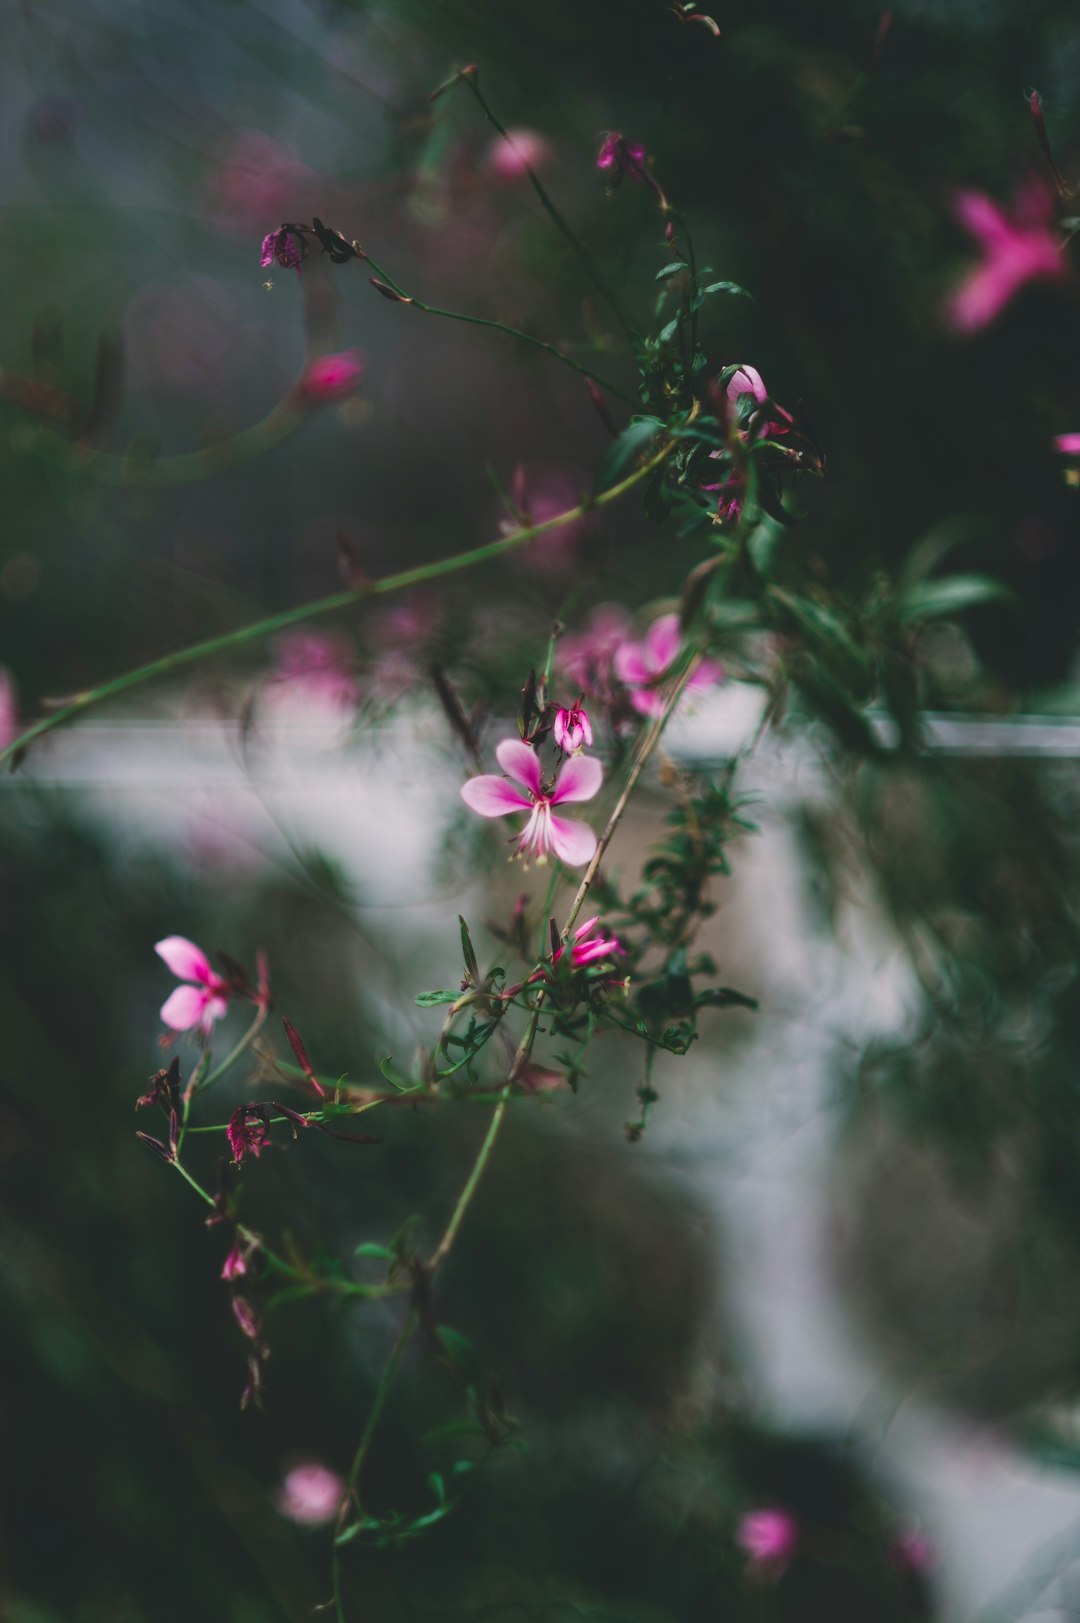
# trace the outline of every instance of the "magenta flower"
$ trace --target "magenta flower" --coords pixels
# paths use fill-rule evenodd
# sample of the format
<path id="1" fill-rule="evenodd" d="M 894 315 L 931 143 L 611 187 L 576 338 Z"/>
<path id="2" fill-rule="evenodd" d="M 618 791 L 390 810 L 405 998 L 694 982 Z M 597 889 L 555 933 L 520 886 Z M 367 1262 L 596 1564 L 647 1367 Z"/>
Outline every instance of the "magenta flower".
<path id="1" fill-rule="evenodd" d="M 959 333 L 972 333 L 992 323 L 1027 282 L 1063 280 L 1068 274 L 1060 237 L 1049 227 L 1054 205 L 1052 193 L 1039 181 L 1030 179 L 1019 194 L 1011 216 L 983 194 L 967 191 L 958 193 L 954 200 L 956 215 L 983 249 L 983 259 L 948 300 L 945 311 L 946 321 Z"/>
<path id="2" fill-rule="evenodd" d="M 1080 457 L 1080 433 L 1073 432 L 1059 435 L 1054 437 L 1053 444 L 1054 450 L 1063 456 Z"/>
<path id="3" fill-rule="evenodd" d="M 646 149 L 641 144 L 629 142 L 618 132 L 607 132 L 596 158 L 596 166 L 607 175 L 609 185 L 613 190 L 628 172 L 635 181 L 643 179 L 643 167 L 646 157 Z"/>
<path id="4" fill-rule="evenodd" d="M 747 364 L 739 364 L 727 379 L 721 396 L 718 379 L 710 389 L 717 404 L 718 414 L 726 426 L 735 426 L 744 440 L 751 432 L 756 441 L 781 437 L 789 433 L 796 423 L 791 414 L 771 399 L 765 383 L 757 369 Z M 752 410 L 743 422 L 739 422 L 739 402 L 748 395 L 760 407 L 767 407 L 767 412 Z"/>
<path id="5" fill-rule="evenodd" d="M 230 1282 L 245 1275 L 248 1270 L 247 1258 L 239 1242 L 235 1242 L 226 1258 L 222 1267 L 221 1278 Z"/>
<path id="6" fill-rule="evenodd" d="M 665 678 L 677 657 L 682 644 L 678 614 L 672 613 L 658 618 L 649 629 L 642 643 L 625 642 L 617 650 L 614 657 L 614 672 L 631 691 L 631 702 L 635 710 L 646 716 L 656 716 L 662 713 L 665 700 L 662 690 Z M 701 661 L 686 686 L 687 693 L 715 685 L 724 679 L 723 667 L 712 661 Z"/>
<path id="7" fill-rule="evenodd" d="M 629 631 L 629 617 L 621 605 L 603 604 L 595 608 L 581 632 L 564 636 L 558 646 L 559 667 L 584 694 L 605 700 L 610 698 L 615 681 L 614 672 L 615 655 L 626 639 Z"/>
<path id="8" fill-rule="evenodd" d="M 296 393 L 299 398 L 310 403 L 325 403 L 343 399 L 354 392 L 363 373 L 366 358 L 363 352 L 355 349 L 321 357 L 311 362 L 297 384 Z"/>
<path id="9" fill-rule="evenodd" d="M 261 1105 L 240 1106 L 231 1116 L 226 1129 L 227 1136 L 234 1164 L 240 1165 L 248 1153 L 257 1160 L 269 1139 L 270 1120 L 266 1107 Z"/>
<path id="10" fill-rule="evenodd" d="M 484 168 L 498 181 L 509 184 L 527 180 L 530 170 L 536 171 L 548 166 L 552 156 L 552 146 L 544 136 L 532 130 L 516 128 L 507 131 L 506 137 L 499 136 L 489 145 L 484 158 Z"/>
<path id="11" fill-rule="evenodd" d="M 302 237 L 290 225 L 283 225 L 263 238 L 260 263 L 263 268 L 273 267 L 274 262 L 284 269 L 295 269 L 298 274 L 302 274 L 301 263 L 306 251 Z"/>
<path id="12" fill-rule="evenodd" d="M 545 788 L 540 761 L 534 750 L 521 740 L 509 738 L 497 745 L 496 756 L 501 767 L 521 788 L 497 776 L 484 774 L 470 779 L 462 786 L 461 795 L 471 809 L 489 818 L 527 810 L 529 819 L 517 842 L 517 855 L 543 863 L 551 852 L 569 866 L 582 866 L 592 858 L 597 846 L 596 836 L 586 824 L 556 816 L 552 808 L 563 803 L 589 800 L 596 795 L 602 780 L 602 767 L 596 758 L 575 754 L 563 763 L 552 786 Z"/>
<path id="13" fill-rule="evenodd" d="M 594 934 L 600 923 L 599 916 L 594 916 L 576 929 L 572 937 L 571 960 L 573 967 L 580 968 L 616 954 L 621 954 L 623 950 L 617 938 Z M 553 961 L 558 961 L 565 949 L 561 947 L 553 956 Z"/>
<path id="14" fill-rule="evenodd" d="M 765 1508 L 743 1514 L 736 1528 L 735 1541 L 749 1556 L 751 1569 L 763 1575 L 779 1577 L 789 1563 L 798 1543 L 799 1532 L 797 1520 L 787 1511 L 776 1508 Z"/>
<path id="15" fill-rule="evenodd" d="M 232 986 L 215 973 L 205 953 L 191 941 L 179 936 L 171 936 L 155 944 L 155 950 L 174 974 L 187 984 L 177 987 L 159 1011 L 161 1020 L 173 1030 L 182 1031 L 198 1028 L 204 1035 L 208 1035 L 215 1021 L 225 1015 Z"/>
<path id="16" fill-rule="evenodd" d="M 553 730 L 554 741 L 559 748 L 568 754 L 592 745 L 593 735 L 591 724 L 585 710 L 581 708 L 580 703 L 568 708 L 560 707 L 556 714 Z"/>
<path id="17" fill-rule="evenodd" d="M 346 1483 L 335 1472 L 315 1462 L 308 1462 L 292 1469 L 286 1475 L 276 1504 L 280 1514 L 300 1526 L 317 1526 L 327 1523 L 337 1515 L 346 1490 Z"/>

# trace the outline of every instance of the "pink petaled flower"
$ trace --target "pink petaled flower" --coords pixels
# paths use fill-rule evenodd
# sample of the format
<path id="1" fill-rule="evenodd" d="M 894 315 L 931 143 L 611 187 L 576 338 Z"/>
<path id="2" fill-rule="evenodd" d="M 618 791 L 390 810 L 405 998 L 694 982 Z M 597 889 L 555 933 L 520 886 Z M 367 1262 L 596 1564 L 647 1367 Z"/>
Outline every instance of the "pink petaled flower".
<path id="1" fill-rule="evenodd" d="M 945 310 L 946 321 L 959 333 L 972 333 L 992 323 L 1027 282 L 1062 280 L 1069 274 L 1059 235 L 1049 226 L 1054 206 L 1053 193 L 1041 181 L 1032 179 L 1021 189 L 1011 216 L 983 194 L 967 191 L 958 193 L 954 200 L 956 215 L 983 249 L 983 259 L 948 300 Z"/>
<path id="2" fill-rule="evenodd" d="M 602 780 L 602 765 L 593 757 L 574 755 L 564 762 L 552 787 L 545 788 L 539 759 L 532 748 L 519 739 L 505 739 L 497 746 L 496 756 L 502 769 L 523 788 L 517 788 L 503 778 L 486 774 L 470 779 L 462 786 L 461 795 L 467 805 L 482 816 L 496 817 L 524 810 L 530 813 L 526 826 L 518 838 L 516 854 L 542 862 L 552 853 L 569 866 L 582 866 L 590 860 L 596 849 L 597 837 L 586 824 L 556 816 L 552 808 L 566 802 L 585 801 L 595 797 Z"/>
<path id="3" fill-rule="evenodd" d="M 226 1258 L 222 1267 L 221 1278 L 226 1281 L 232 1281 L 245 1275 L 248 1270 L 247 1259 L 241 1245 L 237 1242 L 233 1246 Z"/>
<path id="4" fill-rule="evenodd" d="M 283 225 L 263 238 L 260 262 L 262 268 L 272 267 L 275 263 L 284 269 L 294 269 L 302 276 L 302 262 L 305 252 L 305 246 L 302 238 L 291 226 Z"/>
<path id="5" fill-rule="evenodd" d="M 641 643 L 625 643 L 615 652 L 614 665 L 617 676 L 631 691 L 631 703 L 641 715 L 656 716 L 662 713 L 665 701 L 662 689 L 664 679 L 678 655 L 682 643 L 678 614 L 672 613 L 655 620 Z M 715 685 L 724 679 L 724 668 L 714 661 L 701 661 L 686 686 L 687 693 Z"/>
<path id="6" fill-rule="evenodd" d="M 248 1153 L 257 1159 L 269 1138 L 269 1115 L 265 1106 L 257 1105 L 240 1106 L 230 1117 L 226 1131 L 234 1163 L 240 1165 Z"/>
<path id="7" fill-rule="evenodd" d="M 571 465 L 538 461 L 519 463 L 514 469 L 510 492 L 514 512 L 500 521 L 500 535 L 511 535 L 521 526 L 537 526 L 581 506 L 582 492 L 588 482 L 586 475 Z M 514 554 L 526 566 L 547 570 L 562 570 L 573 566 L 575 546 L 590 532 L 594 522 L 587 514 L 572 521 L 557 525 L 533 538 Z"/>
<path id="8" fill-rule="evenodd" d="M 749 1555 L 751 1568 L 760 1574 L 779 1577 L 789 1563 L 798 1543 L 799 1532 L 797 1520 L 788 1512 L 777 1508 L 766 1508 L 746 1513 L 740 1520 L 735 1531 L 736 1542 Z"/>
<path id="9" fill-rule="evenodd" d="M 20 728 L 18 716 L 15 684 L 10 672 L 0 666 L 0 749 L 8 747 L 19 735 Z"/>
<path id="10" fill-rule="evenodd" d="M 354 666 L 355 649 L 350 639 L 330 634 L 298 631 L 282 637 L 277 646 L 275 666 L 269 681 L 267 696 L 306 707 L 312 706 L 349 713 L 356 710 L 360 700 L 360 690 Z"/>
<path id="11" fill-rule="evenodd" d="M 642 144 L 628 142 L 620 132 L 607 132 L 596 158 L 596 166 L 608 176 L 609 185 L 614 189 L 628 172 L 635 181 L 643 179 L 643 167 L 646 157 L 646 150 Z"/>
<path id="12" fill-rule="evenodd" d="M 484 157 L 484 167 L 496 180 L 510 184 L 529 179 L 529 171 L 541 170 L 550 163 L 552 155 L 551 143 L 542 135 L 529 129 L 509 129 L 505 138 L 499 135 L 489 146 Z"/>
<path id="13" fill-rule="evenodd" d="M 277 1500 L 277 1507 L 280 1514 L 300 1526 L 317 1526 L 327 1523 L 336 1516 L 345 1493 L 346 1483 L 335 1472 L 314 1461 L 295 1467 L 287 1473 Z"/>
<path id="14" fill-rule="evenodd" d="M 155 944 L 155 950 L 174 974 L 187 984 L 177 987 L 159 1011 L 161 1020 L 173 1030 L 182 1031 L 198 1028 L 204 1035 L 209 1033 L 214 1022 L 227 1014 L 228 999 L 232 990 L 230 984 L 215 973 L 205 953 L 191 941 L 179 936 L 171 936 Z"/>
<path id="15" fill-rule="evenodd" d="M 325 403 L 343 399 L 354 392 L 363 373 L 366 358 L 363 352 L 355 349 L 321 357 L 311 362 L 297 384 L 296 393 L 299 398 L 311 403 Z"/>
<path id="16" fill-rule="evenodd" d="M 561 707 L 557 711 L 553 728 L 554 741 L 559 748 L 568 754 L 592 745 L 593 735 L 591 724 L 585 710 L 581 708 L 579 703 L 569 708 Z"/>
<path id="17" fill-rule="evenodd" d="M 610 698 L 614 683 L 614 662 L 617 651 L 625 641 L 629 630 L 629 617 L 621 606 L 614 604 L 601 604 L 593 611 L 581 633 L 565 635 L 557 646 L 559 667 L 583 693 L 601 699 Z"/>
<path id="18" fill-rule="evenodd" d="M 1065 456 L 1080 456 L 1080 433 L 1073 432 L 1055 436 L 1053 443 L 1054 450 L 1058 453 Z"/>
<path id="19" fill-rule="evenodd" d="M 623 952 L 618 938 L 592 934 L 600 924 L 599 916 L 595 916 L 576 929 L 573 934 L 571 950 L 571 962 L 576 969 Z M 553 956 L 553 961 L 558 961 L 564 949 L 560 948 Z"/>
<path id="20" fill-rule="evenodd" d="M 756 441 L 780 437 L 790 432 L 796 422 L 791 414 L 770 399 L 768 390 L 757 368 L 741 363 L 729 376 L 721 394 L 716 384 L 711 391 L 718 407 L 718 414 L 725 425 L 736 427 L 744 439 L 751 432 Z M 760 407 L 768 406 L 768 414 L 752 410 L 740 424 L 740 400 L 749 395 Z"/>

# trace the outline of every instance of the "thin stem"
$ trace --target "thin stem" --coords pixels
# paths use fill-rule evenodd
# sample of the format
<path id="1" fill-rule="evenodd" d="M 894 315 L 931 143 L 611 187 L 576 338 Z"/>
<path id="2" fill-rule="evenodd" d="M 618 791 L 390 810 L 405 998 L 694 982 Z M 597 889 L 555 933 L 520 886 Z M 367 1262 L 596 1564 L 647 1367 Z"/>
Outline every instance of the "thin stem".
<path id="1" fill-rule="evenodd" d="M 393 278 L 369 255 L 365 255 L 366 261 L 404 302 L 423 312 L 446 319 L 487 328 L 499 332 L 540 349 L 599 385 L 605 390 L 637 409 L 641 404 L 635 397 L 542 338 L 494 319 L 486 318 L 435 306 L 405 292 Z"/>
<path id="2" fill-rule="evenodd" d="M 501 1092 L 483 1141 L 444 1233 L 426 1266 L 428 1279 L 438 1270 L 450 1252 L 495 1146 L 505 1115 L 513 1080 L 511 1076 Z"/>
<path id="3" fill-rule="evenodd" d="M 438 561 L 414 567 L 258 620 L 238 629 L 177 651 L 75 696 L 35 724 L 0 751 L 0 765 L 17 756 L 38 738 L 65 724 L 109 698 L 248 643 L 259 642 L 286 628 L 371 598 L 386 595 L 464 570 L 507 553 L 527 540 L 576 521 L 594 509 L 615 502 L 649 476 L 673 451 L 677 443 L 674 439 L 622 481 L 573 508 L 544 521 L 515 530 L 508 536 Z"/>
<path id="4" fill-rule="evenodd" d="M 255 1018 L 248 1029 L 225 1058 L 207 1076 L 195 1080 L 190 1091 L 193 1098 L 204 1092 L 229 1071 L 236 1062 L 247 1050 L 261 1031 L 270 1010 L 265 1004 L 258 1007 Z"/>
<path id="5" fill-rule="evenodd" d="M 405 1349 L 419 1321 L 418 1309 L 413 1307 L 403 1322 L 380 1378 L 347 1478 L 348 1497 L 353 1497 L 359 1510 L 363 1511 L 358 1492 L 359 1482 L 364 1462 L 374 1434 L 384 1409 Z"/>
<path id="6" fill-rule="evenodd" d="M 632 341 L 636 336 L 634 327 L 615 294 L 604 281 L 587 249 L 557 208 L 537 175 L 516 146 L 511 136 L 495 115 L 477 84 L 475 72 L 464 75 L 464 80 L 489 122 L 515 153 L 523 167 L 541 204 L 553 223 L 577 256 L 587 277 L 595 289 L 608 305 L 626 334 Z"/>

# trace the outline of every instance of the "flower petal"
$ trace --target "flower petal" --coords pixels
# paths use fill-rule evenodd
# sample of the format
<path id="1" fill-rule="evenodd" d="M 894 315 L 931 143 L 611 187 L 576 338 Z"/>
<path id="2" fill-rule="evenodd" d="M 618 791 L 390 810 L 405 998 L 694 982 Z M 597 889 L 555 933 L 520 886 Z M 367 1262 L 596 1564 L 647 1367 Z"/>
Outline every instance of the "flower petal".
<path id="1" fill-rule="evenodd" d="M 494 817 L 525 809 L 531 809 L 532 801 L 504 778 L 489 773 L 469 779 L 461 788 L 461 797 L 471 809 L 483 816 Z"/>
<path id="2" fill-rule="evenodd" d="M 591 932 L 599 922 L 599 915 L 595 915 L 577 928 L 574 932 L 574 941 L 579 942 Z"/>
<path id="3" fill-rule="evenodd" d="M 541 791 L 541 772 L 539 760 L 534 750 L 520 739 L 507 739 L 500 742 L 495 751 L 497 759 L 504 772 L 528 789 L 534 796 L 539 796 Z"/>
<path id="4" fill-rule="evenodd" d="M 568 801 L 582 801 L 592 799 L 599 789 L 603 778 L 603 769 L 599 760 L 594 756 L 576 755 L 567 760 L 560 773 L 550 799 L 552 805 Z"/>
<path id="5" fill-rule="evenodd" d="M 221 1001 L 208 998 L 205 991 L 196 986 L 185 984 L 175 989 L 160 1010 L 160 1018 L 165 1025 L 176 1031 L 188 1030 L 202 1024 L 209 1002 Z"/>
<path id="6" fill-rule="evenodd" d="M 205 953 L 186 937 L 170 936 L 157 943 L 154 949 L 178 979 L 208 984 L 214 977 L 211 965 Z"/>
<path id="7" fill-rule="evenodd" d="M 623 643 L 615 651 L 613 659 L 614 670 L 620 681 L 629 686 L 635 686 L 647 683 L 656 672 L 646 663 L 643 646 L 635 643 Z"/>
<path id="8" fill-rule="evenodd" d="M 666 670 L 678 654 L 681 644 L 678 615 L 673 613 L 658 618 L 649 629 L 645 639 L 645 656 L 655 674 Z"/>
<path id="9" fill-rule="evenodd" d="M 582 866 L 588 862 L 595 852 L 598 842 L 595 833 L 586 824 L 573 820 L 565 819 L 552 815 L 550 819 L 550 845 L 556 855 L 569 866 Z"/>

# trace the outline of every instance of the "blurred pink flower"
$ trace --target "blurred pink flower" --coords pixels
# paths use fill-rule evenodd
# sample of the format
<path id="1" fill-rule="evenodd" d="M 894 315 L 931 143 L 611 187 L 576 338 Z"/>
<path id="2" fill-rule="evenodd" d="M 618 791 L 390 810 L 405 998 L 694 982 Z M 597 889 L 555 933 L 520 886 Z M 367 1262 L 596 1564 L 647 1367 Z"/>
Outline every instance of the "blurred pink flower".
<path id="1" fill-rule="evenodd" d="M 497 180 L 511 184 L 528 179 L 528 172 L 542 170 L 550 163 L 553 153 L 552 145 L 544 136 L 533 130 L 516 128 L 508 130 L 506 138 L 496 137 L 487 148 L 484 157 L 484 168 Z"/>
<path id="2" fill-rule="evenodd" d="M 362 351 L 350 350 L 321 357 L 309 363 L 296 388 L 297 398 L 310 403 L 325 403 L 343 399 L 354 392 L 364 371 L 366 357 Z"/>
<path id="3" fill-rule="evenodd" d="M 221 1278 L 226 1281 L 231 1281 L 245 1275 L 248 1270 L 247 1260 L 243 1250 L 239 1243 L 235 1243 L 229 1252 L 222 1267 Z"/>
<path id="4" fill-rule="evenodd" d="M 972 333 L 990 324 L 1028 281 L 1062 281 L 1068 273 L 1060 236 L 1049 226 L 1054 207 L 1053 194 L 1040 180 L 1030 179 L 1020 191 L 1011 216 L 984 194 L 968 191 L 959 192 L 953 201 L 957 217 L 983 249 L 983 261 L 973 269 L 947 301 L 944 314 L 949 325 L 959 333 Z"/>
<path id="5" fill-rule="evenodd" d="M 350 714 L 357 708 L 360 700 L 360 688 L 354 666 L 354 650 L 349 638 L 303 630 L 283 636 L 277 645 L 275 666 L 269 676 L 265 691 L 271 700 L 306 709 L 311 707 Z"/>
<path id="6" fill-rule="evenodd" d="M 258 129 L 245 129 L 229 137 L 210 180 L 209 193 L 210 212 L 221 227 L 238 235 L 251 235 L 270 221 L 303 218 L 310 205 L 313 185 L 322 185 L 315 173 L 272 137 Z"/>
<path id="7" fill-rule="evenodd" d="M 517 1080 L 519 1085 L 525 1092 L 535 1095 L 550 1093 L 564 1089 L 569 1085 L 565 1073 L 553 1071 L 530 1061 L 524 1068 Z"/>
<path id="8" fill-rule="evenodd" d="M 511 534 L 523 524 L 529 526 L 544 523 L 579 506 L 588 483 L 587 475 L 561 464 L 544 462 L 518 463 L 512 477 L 510 494 L 516 516 L 504 518 L 500 525 L 500 534 Z M 564 569 L 571 566 L 573 548 L 591 526 L 589 516 L 583 515 L 574 520 L 554 528 L 526 543 L 516 556 L 530 566 L 545 569 Z"/>
<path id="9" fill-rule="evenodd" d="M 567 754 L 592 745 L 593 739 L 592 727 L 587 714 L 578 704 L 569 708 L 561 707 L 557 710 L 553 728 L 554 743 Z"/>
<path id="10" fill-rule="evenodd" d="M 664 679 L 678 655 L 682 644 L 678 614 L 672 613 L 658 618 L 650 627 L 642 643 L 622 642 L 614 656 L 615 675 L 631 690 L 631 703 L 641 715 L 656 716 L 662 713 L 665 701 L 663 690 Z M 724 668 L 714 661 L 704 660 L 698 666 L 684 689 L 688 693 L 716 685 L 724 679 Z"/>
<path id="11" fill-rule="evenodd" d="M 889 1547 L 889 1559 L 898 1570 L 920 1577 L 930 1572 L 936 1563 L 935 1551 L 928 1538 L 919 1529 L 911 1529 L 893 1539 Z"/>
<path id="12" fill-rule="evenodd" d="M 472 778 L 462 786 L 461 796 L 472 809 L 484 817 L 497 817 L 520 811 L 530 812 L 527 825 L 518 838 L 517 854 L 543 863 L 551 853 L 570 866 L 583 866 L 596 851 L 597 837 L 586 824 L 556 816 L 551 808 L 563 803 L 589 800 L 596 795 L 602 780 L 602 766 L 596 758 L 576 754 L 564 762 L 552 787 L 545 790 L 540 761 L 534 750 L 520 739 L 509 738 L 497 745 L 496 756 L 502 769 L 523 788 L 516 788 L 504 778 L 488 774 Z"/>
<path id="13" fill-rule="evenodd" d="M 559 666 L 572 683 L 585 694 L 601 698 L 610 698 L 614 684 L 614 660 L 617 651 L 627 638 L 630 623 L 628 613 L 618 604 L 603 604 L 594 609 L 580 632 L 565 635 L 558 644 L 557 655 Z"/>
<path id="14" fill-rule="evenodd" d="M 789 1563 L 798 1543 L 798 1525 L 795 1518 L 787 1511 L 776 1508 L 765 1508 L 745 1513 L 739 1520 L 735 1533 L 735 1541 L 749 1556 L 751 1569 L 763 1575 L 779 1577 Z"/>
<path id="15" fill-rule="evenodd" d="M 319 1526 L 335 1518 L 347 1488 L 344 1480 L 333 1471 L 315 1462 L 308 1462 L 294 1468 L 287 1473 L 277 1499 L 277 1507 L 280 1514 L 300 1526 Z"/>
<path id="16" fill-rule="evenodd" d="M 1072 432 L 1055 436 L 1053 443 L 1054 450 L 1060 454 L 1067 456 L 1080 456 L 1080 433 Z"/>
<path id="17" fill-rule="evenodd" d="M 185 983 L 172 993 L 160 1010 L 160 1018 L 171 1030 L 182 1031 L 197 1028 L 204 1034 L 209 1034 L 214 1022 L 227 1014 L 230 984 L 215 973 L 205 953 L 187 938 L 172 936 L 159 941 L 154 949 L 174 974 Z"/>
<path id="18" fill-rule="evenodd" d="M 15 683 L 11 674 L 5 667 L 0 667 L 0 749 L 8 747 L 20 734 L 20 725 L 18 715 Z"/>

